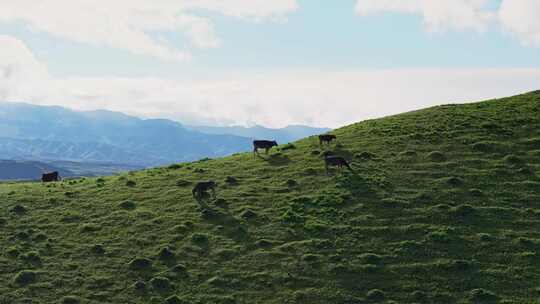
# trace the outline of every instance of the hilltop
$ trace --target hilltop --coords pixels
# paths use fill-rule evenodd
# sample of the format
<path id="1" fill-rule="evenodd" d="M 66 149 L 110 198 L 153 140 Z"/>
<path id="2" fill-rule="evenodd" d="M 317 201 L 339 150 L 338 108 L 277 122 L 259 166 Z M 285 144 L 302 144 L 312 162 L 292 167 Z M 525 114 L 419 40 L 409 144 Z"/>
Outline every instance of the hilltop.
<path id="1" fill-rule="evenodd" d="M 540 91 L 528 94 L 471 104 L 441 106 L 355 124 L 333 131 L 339 140 L 330 147 L 321 148 L 315 136 L 281 147 L 260 159 L 248 153 L 99 178 L 78 179 L 45 185 L 38 183 L 0 183 L 0 303 L 369 303 L 538 303 L 540 289 Z M 355 173 L 334 171 L 326 175 L 321 155 L 324 149 L 330 149 L 350 160 Z M 193 183 L 204 180 L 218 181 L 217 199 L 201 206 L 191 197 Z"/>

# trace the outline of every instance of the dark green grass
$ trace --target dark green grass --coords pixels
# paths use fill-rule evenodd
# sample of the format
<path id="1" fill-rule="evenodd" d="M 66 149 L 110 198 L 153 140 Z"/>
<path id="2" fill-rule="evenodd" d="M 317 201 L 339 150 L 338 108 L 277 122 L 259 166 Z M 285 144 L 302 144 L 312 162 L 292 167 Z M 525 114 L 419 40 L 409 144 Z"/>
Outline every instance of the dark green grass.
<path id="1" fill-rule="evenodd" d="M 527 303 L 540 303 L 540 149 L 540 93 L 529 94 L 474 104 L 443 106 L 355 124 L 333 132 L 339 139 L 329 147 L 320 147 L 315 136 L 256 158 L 250 153 L 96 179 L 83 179 L 44 185 L 40 183 L 0 183 L 0 303 L 66 303 Z M 330 149 L 350 160 L 355 173 L 334 171 L 327 176 L 321 154 L 324 149 Z M 218 183 L 217 198 L 208 198 L 199 203 L 192 198 L 191 188 L 197 181 L 213 180 Z"/>

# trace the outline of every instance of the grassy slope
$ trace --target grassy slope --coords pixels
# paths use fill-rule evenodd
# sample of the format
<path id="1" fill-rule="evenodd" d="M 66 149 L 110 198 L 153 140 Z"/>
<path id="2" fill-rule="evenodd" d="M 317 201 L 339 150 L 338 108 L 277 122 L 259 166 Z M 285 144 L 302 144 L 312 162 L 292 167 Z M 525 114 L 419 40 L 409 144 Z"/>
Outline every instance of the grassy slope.
<path id="1" fill-rule="evenodd" d="M 365 301 L 394 303 L 487 303 L 494 301 L 513 303 L 535 303 L 540 294 L 540 97 L 538 92 L 503 99 L 459 106 L 443 106 L 355 124 L 335 131 L 339 139 L 337 151 L 352 160 L 357 174 L 337 173 L 326 177 L 315 137 L 296 142 L 296 149 L 274 152 L 266 161 L 247 154 L 97 179 L 78 180 L 45 186 L 38 183 L 0 184 L 0 303 L 11 303 L 31 298 L 33 303 L 77 303 L 143 303 L 191 303 L 361 303 Z M 219 181 L 218 201 L 209 204 L 204 212 L 192 198 L 189 183 L 209 179 Z M 136 270 L 128 264 L 135 258 L 147 258 L 152 267 Z M 238 185 L 226 184 L 227 175 L 238 179 Z"/>

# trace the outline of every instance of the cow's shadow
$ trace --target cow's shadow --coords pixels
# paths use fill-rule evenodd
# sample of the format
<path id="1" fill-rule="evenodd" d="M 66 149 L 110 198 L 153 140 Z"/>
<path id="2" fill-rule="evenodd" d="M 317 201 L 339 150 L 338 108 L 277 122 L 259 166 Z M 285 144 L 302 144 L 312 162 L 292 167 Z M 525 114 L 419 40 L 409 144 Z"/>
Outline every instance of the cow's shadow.
<path id="1" fill-rule="evenodd" d="M 280 152 L 276 152 L 278 153 L 269 154 L 263 157 L 262 155 L 257 154 L 256 156 L 261 159 L 265 161 L 269 164 L 273 166 L 283 166 L 288 165 L 291 161 L 289 157 L 285 155 Z"/>
<path id="2" fill-rule="evenodd" d="M 236 218 L 226 206 L 217 206 L 216 207 L 214 203 L 213 206 L 207 205 L 203 206 L 202 204 L 200 207 L 201 216 L 203 220 L 213 225 L 218 232 L 235 241 L 240 242 L 245 241 L 249 237 L 247 232 L 247 228 L 245 224 L 240 219 Z"/>

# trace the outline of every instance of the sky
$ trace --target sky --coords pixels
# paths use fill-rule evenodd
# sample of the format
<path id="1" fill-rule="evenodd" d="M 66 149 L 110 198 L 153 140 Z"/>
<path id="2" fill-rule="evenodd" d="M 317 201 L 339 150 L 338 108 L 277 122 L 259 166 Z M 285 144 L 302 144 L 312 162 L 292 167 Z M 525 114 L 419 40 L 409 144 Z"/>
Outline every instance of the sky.
<path id="1" fill-rule="evenodd" d="M 441 104 L 467 102 L 507 96 L 540 89 L 540 0 L 201 0 L 0 0 L 0 101 L 24 102 L 42 105 L 59 105 L 78 110 L 109 109 L 147 118 L 170 118 L 187 124 L 210 125 L 261 125 L 272 127 L 300 124 L 333 128 L 363 120 Z"/>

